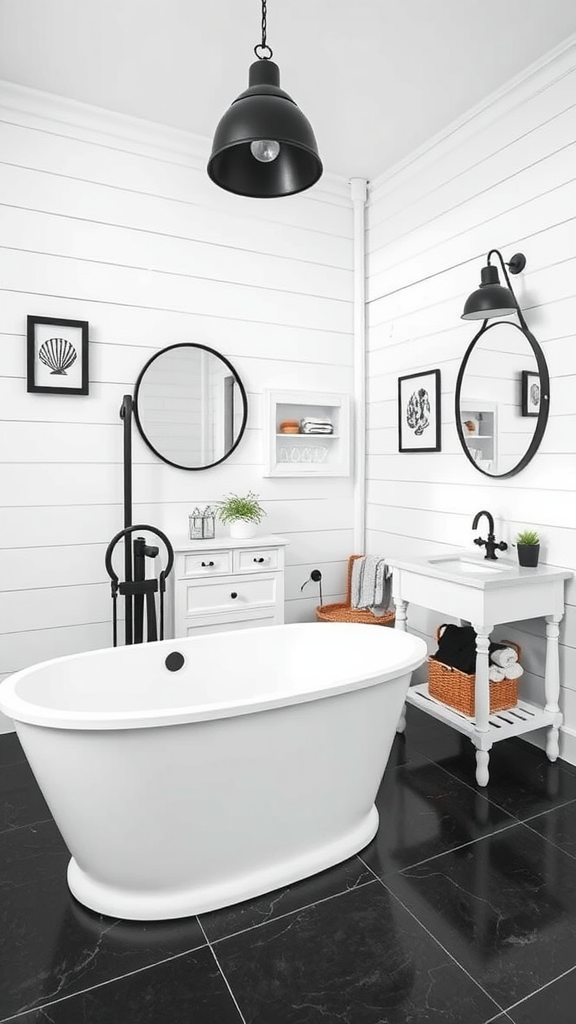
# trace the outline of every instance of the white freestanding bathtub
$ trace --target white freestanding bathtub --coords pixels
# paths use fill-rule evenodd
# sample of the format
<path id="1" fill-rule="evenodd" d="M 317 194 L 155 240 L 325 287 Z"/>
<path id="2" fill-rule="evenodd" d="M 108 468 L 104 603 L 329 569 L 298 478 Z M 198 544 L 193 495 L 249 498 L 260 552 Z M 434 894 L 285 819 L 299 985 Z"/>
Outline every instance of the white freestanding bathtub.
<path id="1" fill-rule="evenodd" d="M 184 917 L 239 902 L 325 869 L 362 849 L 373 838 L 379 822 L 374 800 L 389 754 L 412 671 L 424 661 L 427 648 L 421 639 L 391 628 L 362 625 L 310 623 L 260 628 L 99 651 L 51 660 L 14 674 L 0 685 L 0 709 L 14 720 L 21 744 L 72 856 L 68 870 L 69 888 L 81 903 L 98 912 L 120 918 L 147 920 Z M 178 651 L 184 666 L 170 672 L 165 659 Z"/>

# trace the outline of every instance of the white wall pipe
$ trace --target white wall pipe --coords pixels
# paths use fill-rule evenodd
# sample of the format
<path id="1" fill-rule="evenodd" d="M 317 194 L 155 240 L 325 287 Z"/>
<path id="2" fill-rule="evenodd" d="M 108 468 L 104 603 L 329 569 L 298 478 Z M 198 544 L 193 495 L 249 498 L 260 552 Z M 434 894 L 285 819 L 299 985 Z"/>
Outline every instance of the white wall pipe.
<path id="1" fill-rule="evenodd" d="M 355 412 L 354 449 L 355 453 L 354 510 L 354 553 L 365 554 L 366 532 L 366 291 L 365 284 L 366 262 L 365 227 L 365 213 L 367 198 L 367 180 L 362 178 L 351 178 L 350 184 L 353 207 L 353 235 L 354 257 L 353 267 L 354 339 L 353 353 L 354 363 L 354 402 Z"/>

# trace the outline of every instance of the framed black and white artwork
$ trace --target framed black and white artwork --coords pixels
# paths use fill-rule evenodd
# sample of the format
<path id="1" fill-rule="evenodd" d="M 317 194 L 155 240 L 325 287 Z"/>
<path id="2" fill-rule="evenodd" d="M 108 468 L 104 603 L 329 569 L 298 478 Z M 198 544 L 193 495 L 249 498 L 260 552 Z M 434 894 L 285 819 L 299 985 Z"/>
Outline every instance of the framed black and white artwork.
<path id="1" fill-rule="evenodd" d="M 27 316 L 27 392 L 66 395 L 88 395 L 88 322 L 74 320 L 35 316 Z"/>
<path id="2" fill-rule="evenodd" d="M 413 374 L 398 378 L 398 452 L 434 452 L 441 451 L 440 370 L 436 369 Z"/>
<path id="3" fill-rule="evenodd" d="M 524 370 L 521 374 L 522 388 L 521 394 L 522 416 L 530 416 L 537 417 L 540 411 L 541 391 L 540 377 L 538 372 Z"/>

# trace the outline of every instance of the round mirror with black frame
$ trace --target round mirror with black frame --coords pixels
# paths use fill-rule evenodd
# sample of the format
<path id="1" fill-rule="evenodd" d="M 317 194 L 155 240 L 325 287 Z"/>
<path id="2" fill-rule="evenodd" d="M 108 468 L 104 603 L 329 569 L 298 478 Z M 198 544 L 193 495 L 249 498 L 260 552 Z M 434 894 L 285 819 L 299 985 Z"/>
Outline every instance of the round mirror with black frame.
<path id="1" fill-rule="evenodd" d="M 458 436 L 465 455 L 478 471 L 492 478 L 506 478 L 519 473 L 532 459 L 539 447 L 546 427 L 549 411 L 549 373 L 542 349 L 529 329 L 512 290 L 503 259 L 497 250 L 492 250 L 488 257 L 488 265 L 482 272 L 482 285 L 467 299 L 463 319 L 483 319 L 482 325 L 470 344 L 461 363 L 456 384 L 455 415 Z M 500 286 L 496 269 L 489 264 L 493 252 L 499 257 L 508 288 Z M 508 264 L 512 273 L 519 273 L 525 266 L 525 257 L 518 253 Z M 520 325 L 508 320 L 488 321 L 491 316 L 504 316 L 517 312 Z"/>
<path id="2" fill-rule="evenodd" d="M 239 444 L 245 430 L 247 418 L 247 396 L 240 377 L 228 359 L 210 347 L 195 343 L 182 343 L 169 346 L 158 352 L 145 364 L 136 381 L 134 397 L 134 414 L 139 431 L 147 446 L 163 461 L 177 468 L 193 471 L 203 470 L 217 465 L 229 457 Z"/>

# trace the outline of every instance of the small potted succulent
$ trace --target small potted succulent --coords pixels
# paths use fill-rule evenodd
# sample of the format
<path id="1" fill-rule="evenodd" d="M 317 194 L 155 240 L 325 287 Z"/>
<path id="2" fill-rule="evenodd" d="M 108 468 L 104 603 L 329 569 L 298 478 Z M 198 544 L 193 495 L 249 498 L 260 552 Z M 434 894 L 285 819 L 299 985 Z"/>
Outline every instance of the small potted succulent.
<path id="1" fill-rule="evenodd" d="M 262 521 L 263 517 L 267 514 L 258 501 L 258 496 L 250 490 L 246 496 L 240 496 L 233 494 L 227 495 L 218 505 L 218 516 L 222 523 L 230 525 L 230 536 L 237 539 L 253 537 L 256 532 L 256 526 Z"/>
<path id="2" fill-rule="evenodd" d="M 519 565 L 525 567 L 535 567 L 538 565 L 540 546 L 540 541 L 537 531 L 530 529 L 525 529 L 517 534 L 515 542 L 517 548 Z"/>

